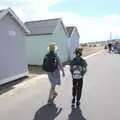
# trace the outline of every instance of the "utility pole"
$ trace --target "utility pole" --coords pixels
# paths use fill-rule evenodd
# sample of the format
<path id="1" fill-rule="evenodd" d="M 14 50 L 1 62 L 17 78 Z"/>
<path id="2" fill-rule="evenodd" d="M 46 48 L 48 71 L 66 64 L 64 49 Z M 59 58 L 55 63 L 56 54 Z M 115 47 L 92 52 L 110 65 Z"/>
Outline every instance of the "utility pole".
<path id="1" fill-rule="evenodd" d="M 110 32 L 110 42 L 112 39 L 112 32 Z"/>

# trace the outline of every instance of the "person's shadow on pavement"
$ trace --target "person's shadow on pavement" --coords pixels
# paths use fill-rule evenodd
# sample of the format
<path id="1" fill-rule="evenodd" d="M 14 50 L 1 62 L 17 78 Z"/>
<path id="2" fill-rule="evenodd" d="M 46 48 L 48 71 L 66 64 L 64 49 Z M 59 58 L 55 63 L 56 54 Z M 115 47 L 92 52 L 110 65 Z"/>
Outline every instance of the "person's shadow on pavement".
<path id="1" fill-rule="evenodd" d="M 86 118 L 84 117 L 80 108 L 76 108 L 72 107 L 72 110 L 69 116 L 68 120 L 86 120 Z"/>
<path id="2" fill-rule="evenodd" d="M 48 105 L 45 105 L 38 110 L 35 115 L 33 120 L 53 120 L 61 113 L 62 109 L 63 108 L 57 108 L 55 104 L 50 105 L 46 104 Z"/>

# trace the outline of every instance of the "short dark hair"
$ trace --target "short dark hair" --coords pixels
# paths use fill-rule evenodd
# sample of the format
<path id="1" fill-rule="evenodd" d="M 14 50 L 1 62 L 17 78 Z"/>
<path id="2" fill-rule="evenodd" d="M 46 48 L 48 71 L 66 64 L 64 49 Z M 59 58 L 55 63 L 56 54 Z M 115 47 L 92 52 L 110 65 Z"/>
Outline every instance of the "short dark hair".
<path id="1" fill-rule="evenodd" d="M 75 50 L 75 54 L 78 55 L 82 56 L 82 53 L 83 49 L 81 48 L 76 48 Z"/>

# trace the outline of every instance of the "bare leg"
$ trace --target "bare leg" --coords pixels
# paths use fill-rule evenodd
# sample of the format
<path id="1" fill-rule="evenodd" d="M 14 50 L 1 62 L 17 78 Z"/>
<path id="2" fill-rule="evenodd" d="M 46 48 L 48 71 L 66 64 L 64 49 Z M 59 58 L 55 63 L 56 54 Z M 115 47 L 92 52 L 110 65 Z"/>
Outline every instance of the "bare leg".
<path id="1" fill-rule="evenodd" d="M 51 100 L 52 99 L 55 92 L 55 88 L 56 86 L 55 85 L 51 83 L 51 88 L 49 94 L 49 100 Z"/>

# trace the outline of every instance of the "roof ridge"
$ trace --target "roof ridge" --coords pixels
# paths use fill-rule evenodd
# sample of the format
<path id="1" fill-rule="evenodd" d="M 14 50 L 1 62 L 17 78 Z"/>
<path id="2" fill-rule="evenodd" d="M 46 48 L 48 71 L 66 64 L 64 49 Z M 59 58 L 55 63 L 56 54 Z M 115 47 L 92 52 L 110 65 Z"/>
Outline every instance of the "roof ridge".
<path id="1" fill-rule="evenodd" d="M 66 28 L 76 28 L 76 26 L 66 26 Z"/>
<path id="2" fill-rule="evenodd" d="M 51 19 L 46 19 L 38 20 L 28 21 L 24 22 L 26 23 L 39 22 L 52 20 L 61 20 L 61 18 L 53 18 Z"/>
<path id="3" fill-rule="evenodd" d="M 24 24 L 20 19 L 11 8 L 9 8 L 1 10 L 2 12 L 0 16 L 0 20 L 8 14 L 8 13 L 12 15 L 14 19 L 23 29 L 26 33 L 30 33 L 30 31 L 26 28 L 28 27 L 24 26 Z"/>

